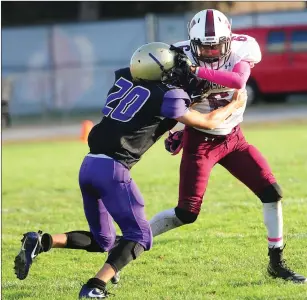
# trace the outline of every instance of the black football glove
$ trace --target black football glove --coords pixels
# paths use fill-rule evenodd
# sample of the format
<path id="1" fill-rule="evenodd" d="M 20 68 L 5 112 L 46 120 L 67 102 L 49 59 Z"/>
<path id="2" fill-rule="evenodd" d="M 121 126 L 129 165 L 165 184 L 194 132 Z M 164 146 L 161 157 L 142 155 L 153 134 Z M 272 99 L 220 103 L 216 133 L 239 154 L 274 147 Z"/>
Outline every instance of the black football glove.
<path id="1" fill-rule="evenodd" d="M 184 52 L 182 48 L 178 47 L 175 47 L 174 45 L 170 45 L 170 50 L 176 52 L 175 63 L 175 67 L 178 68 L 182 69 L 183 73 L 187 75 L 191 73 L 190 68 L 190 67 L 194 65 L 192 63 L 190 60 Z"/>
<path id="2" fill-rule="evenodd" d="M 175 63 L 174 67 L 170 70 L 166 71 L 162 74 L 162 82 L 166 84 L 170 84 L 170 85 L 186 89 L 188 88 L 190 83 L 195 77 L 195 76 L 191 71 L 190 67 L 192 66 L 192 63 L 189 59 L 184 53 L 183 49 L 175 46 L 171 45 L 169 50 L 176 52 L 175 59 Z"/>
<path id="3" fill-rule="evenodd" d="M 169 136 L 165 139 L 164 144 L 165 142 L 165 149 L 173 155 L 177 155 L 181 150 L 183 146 L 183 130 L 182 130 L 174 132 L 170 131 L 169 132 Z"/>

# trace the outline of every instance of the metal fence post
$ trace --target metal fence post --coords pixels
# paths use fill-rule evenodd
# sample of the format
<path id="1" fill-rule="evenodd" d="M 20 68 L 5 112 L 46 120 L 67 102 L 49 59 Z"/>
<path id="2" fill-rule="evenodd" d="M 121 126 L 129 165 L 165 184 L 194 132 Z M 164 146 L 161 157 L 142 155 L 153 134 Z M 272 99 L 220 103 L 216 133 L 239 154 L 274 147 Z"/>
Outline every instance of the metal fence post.
<path id="1" fill-rule="evenodd" d="M 145 22 L 146 26 L 145 30 L 146 38 L 147 43 L 155 42 L 156 41 L 157 33 L 157 19 L 155 14 L 147 14 L 145 17 Z"/>

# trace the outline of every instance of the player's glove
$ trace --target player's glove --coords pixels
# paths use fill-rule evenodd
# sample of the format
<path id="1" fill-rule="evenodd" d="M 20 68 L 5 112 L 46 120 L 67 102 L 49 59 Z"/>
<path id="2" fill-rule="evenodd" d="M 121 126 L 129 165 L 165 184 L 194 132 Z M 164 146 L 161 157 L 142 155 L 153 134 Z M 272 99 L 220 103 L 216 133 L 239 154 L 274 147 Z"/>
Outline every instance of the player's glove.
<path id="1" fill-rule="evenodd" d="M 169 130 L 169 134 L 168 138 L 166 138 L 164 142 L 165 144 L 165 149 L 173 155 L 174 155 L 178 154 L 181 150 L 183 146 L 183 130 L 182 130 L 174 132 L 170 131 Z"/>
<path id="2" fill-rule="evenodd" d="M 182 48 L 171 45 L 169 50 L 175 51 L 177 54 L 175 58 L 175 65 L 176 67 L 173 73 L 181 79 L 185 79 L 188 84 L 187 86 L 184 86 L 184 90 L 190 95 L 194 95 L 192 99 L 194 103 L 202 101 L 201 96 L 207 92 L 210 88 L 210 82 L 204 79 L 201 79 L 196 76 L 194 72 L 192 72 L 191 67 L 197 67 L 197 65 L 193 64 L 184 52 Z"/>
<path id="3" fill-rule="evenodd" d="M 191 71 L 191 66 L 193 66 L 193 64 L 191 61 L 184 52 L 182 48 L 178 47 L 176 47 L 173 45 L 171 45 L 170 48 L 171 51 L 175 51 L 176 52 L 175 63 L 176 68 L 177 68 L 181 69 L 183 73 L 187 76 L 188 76 L 192 73 L 193 74 Z"/>

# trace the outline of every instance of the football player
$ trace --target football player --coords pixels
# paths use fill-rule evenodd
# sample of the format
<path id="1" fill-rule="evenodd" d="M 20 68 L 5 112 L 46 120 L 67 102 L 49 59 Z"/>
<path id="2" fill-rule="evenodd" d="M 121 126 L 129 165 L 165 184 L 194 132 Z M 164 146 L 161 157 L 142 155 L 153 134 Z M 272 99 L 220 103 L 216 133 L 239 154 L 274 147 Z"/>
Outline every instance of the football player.
<path id="1" fill-rule="evenodd" d="M 272 277 L 285 279 L 297 283 L 306 283 L 307 281 L 305 277 L 296 273 L 287 267 L 283 259 L 283 222 L 281 201 L 282 197 L 282 191 L 267 162 L 257 148 L 247 142 L 240 127 L 245 107 L 244 105 L 213 130 L 202 129 L 191 126 L 186 126 L 183 132 L 172 133 L 166 141 L 166 148 L 174 154 L 178 153 L 183 145 L 183 151 L 180 168 L 180 179 L 178 204 L 174 209 L 166 210 L 154 216 L 150 222 L 153 234 L 155 236 L 177 227 L 195 222 L 201 209 L 202 200 L 206 190 L 210 173 L 215 164 L 220 164 L 234 176 L 247 186 L 263 203 L 264 222 L 267 229 L 268 250 L 269 262 L 267 270 Z M 195 95 L 190 97 L 200 97 L 200 101 L 192 108 L 203 113 L 209 113 L 229 103 L 235 89 L 244 88 L 251 72 L 251 68 L 261 60 L 261 54 L 259 46 L 255 39 L 246 35 L 239 35 L 232 33 L 230 23 L 224 14 L 217 10 L 209 9 L 198 12 L 192 19 L 188 26 L 189 40 L 173 45 L 181 48 L 188 57 L 188 68 L 200 78 L 207 80 L 209 88 L 207 92 L 201 95 Z"/>
<path id="2" fill-rule="evenodd" d="M 85 157 L 81 166 L 79 174 L 79 183 L 82 195 L 85 215 L 89 225 L 90 231 L 75 231 L 53 235 L 40 232 L 29 232 L 23 235 L 21 250 L 15 259 L 15 272 L 18 278 L 22 280 L 26 278 L 33 260 L 39 253 L 48 251 L 52 248 L 82 249 L 91 252 L 108 252 L 108 257 L 103 267 L 82 288 L 79 294 L 79 298 L 105 298 L 108 294 L 105 286 L 112 278 L 116 283 L 116 274 L 130 262 L 152 247 L 152 232 L 144 212 L 144 200 L 137 186 L 131 177 L 130 170 L 140 159 L 143 154 L 165 133 L 172 128 L 178 121 L 190 126 L 202 129 L 211 129 L 215 128 L 234 112 L 246 103 L 246 93 L 238 91 L 228 105 L 207 114 L 203 114 L 189 108 L 191 100 L 187 93 L 182 89 L 189 84 L 191 78 L 187 72 L 177 72 L 178 56 L 176 52 L 171 50 L 169 45 L 162 43 L 151 43 L 143 46 L 136 50 L 131 59 L 130 67 L 115 71 L 115 82 L 108 94 L 105 106 L 102 111 L 104 115 L 100 123 L 94 126 L 89 135 L 88 140 L 90 151 Z M 113 220 L 117 223 L 122 232 L 123 236 L 117 240 Z"/>

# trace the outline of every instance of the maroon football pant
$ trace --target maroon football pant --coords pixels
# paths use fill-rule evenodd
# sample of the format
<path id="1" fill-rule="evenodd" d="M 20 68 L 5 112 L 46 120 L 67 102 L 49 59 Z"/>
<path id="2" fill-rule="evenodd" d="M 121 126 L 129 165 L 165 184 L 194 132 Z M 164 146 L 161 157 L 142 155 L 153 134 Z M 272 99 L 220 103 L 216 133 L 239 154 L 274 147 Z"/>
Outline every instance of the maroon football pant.
<path id="1" fill-rule="evenodd" d="M 209 135 L 189 127 L 185 127 L 182 158 L 180 168 L 180 174 L 179 197 L 178 207 L 193 213 L 198 214 L 200 211 L 202 200 L 206 190 L 210 173 L 215 164 L 219 163 L 257 195 L 265 188 L 276 181 L 266 160 L 256 148 L 247 142 L 239 126 L 238 126 L 224 139 L 217 139 L 213 141 L 206 139 Z"/>

